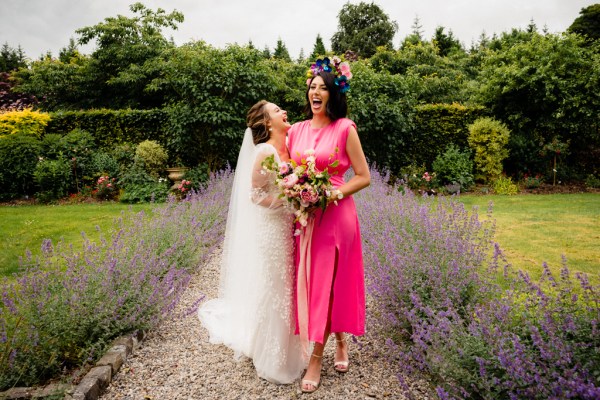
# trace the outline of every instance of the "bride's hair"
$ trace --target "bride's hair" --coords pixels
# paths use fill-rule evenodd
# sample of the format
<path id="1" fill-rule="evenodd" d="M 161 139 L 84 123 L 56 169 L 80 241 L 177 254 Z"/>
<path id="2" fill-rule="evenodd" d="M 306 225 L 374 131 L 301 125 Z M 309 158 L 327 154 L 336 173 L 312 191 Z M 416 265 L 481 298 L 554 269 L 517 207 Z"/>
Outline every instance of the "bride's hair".
<path id="1" fill-rule="evenodd" d="M 266 100 L 261 100 L 250 108 L 247 114 L 247 127 L 251 129 L 252 133 L 253 141 L 255 145 L 266 142 L 271 137 L 267 128 L 270 117 L 266 107 L 268 103 Z"/>

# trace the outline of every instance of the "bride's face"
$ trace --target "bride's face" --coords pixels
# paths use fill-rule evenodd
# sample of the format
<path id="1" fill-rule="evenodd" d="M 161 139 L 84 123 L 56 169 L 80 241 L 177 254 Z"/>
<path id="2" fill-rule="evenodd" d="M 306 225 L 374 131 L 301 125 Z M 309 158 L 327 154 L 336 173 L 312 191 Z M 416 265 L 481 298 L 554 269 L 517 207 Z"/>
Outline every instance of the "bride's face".
<path id="1" fill-rule="evenodd" d="M 273 130 L 273 132 L 287 132 L 291 126 L 287 119 L 287 112 L 275 104 L 269 102 L 266 106 L 269 115 L 270 121 L 270 126 Z"/>

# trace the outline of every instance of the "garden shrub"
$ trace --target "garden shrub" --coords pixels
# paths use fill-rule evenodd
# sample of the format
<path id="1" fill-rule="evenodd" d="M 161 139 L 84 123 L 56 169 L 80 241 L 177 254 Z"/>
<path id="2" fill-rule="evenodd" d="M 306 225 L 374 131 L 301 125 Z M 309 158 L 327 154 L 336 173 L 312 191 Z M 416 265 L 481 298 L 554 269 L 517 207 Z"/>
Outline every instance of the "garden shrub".
<path id="1" fill-rule="evenodd" d="M 167 153 L 159 143 L 155 141 L 145 140 L 137 145 L 135 153 L 136 157 L 142 160 L 145 168 L 146 172 L 156 179 L 160 176 L 164 174 L 168 157 Z"/>
<path id="2" fill-rule="evenodd" d="M 16 133 L 31 135 L 39 139 L 43 134 L 46 126 L 51 118 L 49 114 L 28 109 L 17 111 L 11 111 L 0 113 L 0 137 L 5 135 L 18 134 Z"/>
<path id="3" fill-rule="evenodd" d="M 518 186 L 512 182 L 512 178 L 504 176 L 500 176 L 492 182 L 492 189 L 495 194 L 504 195 L 513 195 L 518 194 L 519 190 Z"/>
<path id="4" fill-rule="evenodd" d="M 415 107 L 415 129 L 412 135 L 413 141 L 411 148 L 411 155 L 417 165 L 425 164 L 429 168 L 437 156 L 445 151 L 448 144 L 452 143 L 461 148 L 467 148 L 469 131 L 468 126 L 485 112 L 484 108 L 476 106 L 467 106 L 456 103 L 451 104 L 423 104 Z"/>
<path id="5" fill-rule="evenodd" d="M 93 155 L 96 149 L 96 144 L 94 138 L 89 132 L 79 129 L 75 129 L 60 138 L 59 144 L 62 154 L 72 163 L 73 173 L 73 183 L 71 187 L 71 192 L 78 192 L 82 186 L 93 184 L 94 179 L 93 162 Z"/>
<path id="6" fill-rule="evenodd" d="M 433 384 L 440 399 L 596 399 L 600 397 L 600 337 L 598 329 L 600 310 L 600 285 L 593 286 L 585 274 L 571 275 L 565 261 L 559 277 L 554 277 L 546 265 L 540 282 L 533 282 L 526 273 L 515 271 L 505 264 L 500 247 L 493 243 L 494 224 L 489 209 L 487 218 L 480 222 L 476 208 L 470 213 L 455 198 L 419 198 L 409 191 L 403 193 L 389 186 L 387 178 L 372 170 L 371 187 L 356 194 L 357 208 L 361 221 L 367 290 L 373 301 L 373 310 L 369 313 L 371 333 L 387 343 L 382 351 L 402 374 L 425 373 Z M 402 385 L 408 386 L 399 375 Z"/>
<path id="7" fill-rule="evenodd" d="M 507 145 L 510 137 L 510 130 L 502 123 L 492 118 L 487 117 L 478 119 L 472 124 L 468 126 L 469 132 L 468 140 L 470 148 L 474 151 L 474 162 L 477 173 L 475 179 L 481 179 L 486 182 L 496 179 L 502 174 L 503 168 L 502 162 L 508 155 Z"/>
<path id="8" fill-rule="evenodd" d="M 16 134 L 0 137 L 0 159 L 5 167 L 0 168 L 0 199 L 5 200 L 10 200 L 25 195 L 32 195 L 35 190 L 35 183 L 33 177 L 41 150 L 41 144 L 39 140 L 31 135 Z"/>
<path id="9" fill-rule="evenodd" d="M 117 145 L 112 148 L 109 152 L 113 158 L 117 161 L 120 171 L 118 175 L 119 176 L 123 175 L 131 166 L 134 162 L 135 158 L 135 152 L 136 148 L 135 144 L 126 142 Z"/>
<path id="10" fill-rule="evenodd" d="M 349 117 L 356 123 L 366 157 L 370 163 L 383 167 L 389 168 L 394 174 L 398 174 L 401 168 L 413 163 L 414 154 L 422 149 L 415 150 L 411 138 L 415 129 L 414 118 L 416 99 L 410 89 L 410 84 L 402 75 L 393 75 L 376 71 L 369 66 L 367 62 L 358 62 L 352 64 L 353 73 L 351 94 L 348 98 Z"/>
<path id="11" fill-rule="evenodd" d="M 434 161 L 432 167 L 441 185 L 459 185 L 459 189 L 465 191 L 469 189 L 474 183 L 472 174 L 473 166 L 469 151 L 461 151 L 458 146 L 451 144 L 446 148 L 444 153 L 438 155 Z"/>
<path id="12" fill-rule="evenodd" d="M 400 178 L 402 179 L 402 183 L 412 190 L 427 191 L 435 190 L 438 185 L 437 177 L 435 173 L 429 173 L 426 169 L 424 165 L 419 167 L 413 164 L 400 169 Z"/>
<path id="13" fill-rule="evenodd" d="M 47 203 L 62 198 L 66 196 L 72 183 L 71 170 L 71 163 L 64 157 L 60 157 L 56 160 L 46 159 L 39 160 L 34 172 L 34 178 L 39 190 L 35 195 L 37 200 L 43 203 Z"/>
<path id="14" fill-rule="evenodd" d="M 114 156 L 109 153 L 101 151 L 99 151 L 92 154 L 90 169 L 93 173 L 93 177 L 97 178 L 101 176 L 107 175 L 111 177 L 118 177 L 120 174 L 120 166 L 118 162 Z"/>
<path id="15" fill-rule="evenodd" d="M 527 174 L 526 174 L 521 178 L 521 183 L 524 187 L 528 189 L 532 189 L 539 188 L 544 181 L 544 179 L 541 175 L 537 174 L 535 176 L 531 176 Z"/>
<path id="16" fill-rule="evenodd" d="M 183 179 L 190 181 L 193 189 L 199 189 L 209 180 L 210 176 L 210 170 L 208 164 L 201 164 L 197 166 L 186 171 L 183 176 Z"/>
<path id="17" fill-rule="evenodd" d="M 41 138 L 42 151 L 41 155 L 45 158 L 55 159 L 62 155 L 65 149 L 61 139 L 63 135 L 57 134 L 46 134 Z"/>
<path id="18" fill-rule="evenodd" d="M 585 183 L 587 188 L 600 188 L 600 178 L 597 177 L 593 174 L 589 174 L 586 178 Z"/>
<path id="19" fill-rule="evenodd" d="M 42 256 L 35 260 L 28 256 L 25 261 L 33 267 L 17 278 L 5 278 L 0 289 L 0 337 L 4 338 L 0 363 L 0 391 L 16 386 L 27 386 L 43 384 L 49 379 L 58 379 L 62 372 L 94 363 L 104 352 L 108 344 L 118 336 L 136 331 L 152 329 L 172 313 L 188 283 L 192 272 L 211 255 L 223 239 L 227 207 L 223 199 L 229 198 L 232 176 L 230 170 L 214 176 L 208 186 L 180 202 L 171 202 L 155 209 L 150 214 L 129 212 L 116 222 L 110 237 L 102 237 L 95 243 L 86 238 L 83 246 L 70 246 L 67 242 L 54 244 L 48 239 L 42 243 Z"/>
<path id="20" fill-rule="evenodd" d="M 284 86 L 285 79 L 276 79 L 282 75 L 269 67 L 278 63 L 272 63 L 264 58 L 260 50 L 236 45 L 229 45 L 222 49 L 215 48 L 201 41 L 197 41 L 167 50 L 162 54 L 161 77 L 153 82 L 152 88 L 159 90 L 168 87 L 169 97 L 165 111 L 169 116 L 165 127 L 167 143 L 165 147 L 173 160 L 181 160 L 182 165 L 190 166 L 205 162 L 214 170 L 221 168 L 229 161 L 235 162 L 245 127 L 245 118 L 247 110 L 261 98 L 272 99 L 276 91 Z"/>
<path id="21" fill-rule="evenodd" d="M 102 200 L 112 200 L 116 198 L 119 193 L 118 187 L 116 182 L 116 178 L 112 178 L 107 175 L 103 175 L 98 178 L 96 182 L 95 188 L 93 190 L 92 195 L 96 198 Z"/>
<path id="22" fill-rule="evenodd" d="M 146 171 L 143 160 L 138 158 L 134 162 L 126 172 L 119 179 L 118 184 L 122 191 L 119 198 L 120 202 L 131 203 L 140 203 L 152 201 L 155 202 L 164 202 L 168 196 L 170 188 L 166 178 L 156 178 L 152 176 Z"/>

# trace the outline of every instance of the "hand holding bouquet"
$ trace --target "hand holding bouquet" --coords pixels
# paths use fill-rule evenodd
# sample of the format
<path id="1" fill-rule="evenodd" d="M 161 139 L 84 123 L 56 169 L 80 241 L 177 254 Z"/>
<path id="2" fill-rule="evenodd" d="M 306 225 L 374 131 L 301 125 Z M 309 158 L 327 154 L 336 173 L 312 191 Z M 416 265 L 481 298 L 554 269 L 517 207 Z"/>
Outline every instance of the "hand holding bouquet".
<path id="1" fill-rule="evenodd" d="M 337 200 L 343 197 L 340 191 L 333 187 L 328 170 L 320 171 L 316 168 L 314 150 L 305 150 L 300 165 L 293 160 L 279 164 L 274 159 L 274 154 L 268 157 L 261 163 L 264 170 L 275 174 L 275 182 L 280 191 L 279 197 L 287 200 L 287 206 L 292 208 L 296 217 L 295 221 L 303 226 L 307 225 L 310 214 L 318 207 L 325 211 L 329 202 L 333 201 L 337 206 Z M 328 166 L 334 168 L 338 165 L 339 161 L 335 160 Z"/>

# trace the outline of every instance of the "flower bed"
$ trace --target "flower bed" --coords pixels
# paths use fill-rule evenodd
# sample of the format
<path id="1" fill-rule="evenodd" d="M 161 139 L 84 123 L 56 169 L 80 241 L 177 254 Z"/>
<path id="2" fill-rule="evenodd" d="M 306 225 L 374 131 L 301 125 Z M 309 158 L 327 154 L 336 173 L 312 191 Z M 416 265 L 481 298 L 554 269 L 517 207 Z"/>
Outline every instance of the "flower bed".
<path id="1" fill-rule="evenodd" d="M 466 212 L 462 204 L 449 198 L 417 198 L 410 190 L 401 191 L 387 184 L 385 178 L 373 170 L 371 188 L 356 196 L 364 243 L 365 267 L 369 292 L 378 308 L 370 315 L 372 334 L 387 337 L 389 359 L 407 373 L 424 371 L 436 386 L 439 397 L 443 399 L 457 398 L 492 399 L 532 398 L 538 399 L 559 398 L 595 399 L 600 397 L 600 288 L 591 286 L 585 275 L 578 274 L 573 279 L 564 261 L 560 277 L 554 277 L 546 267 L 541 282 L 532 282 L 527 274 L 501 267 L 502 255 L 499 247 L 492 243 L 494 228 L 490 210 L 486 219 L 479 221 L 478 214 Z"/>
<path id="2" fill-rule="evenodd" d="M 213 177 L 205 189 L 188 195 L 182 202 L 172 201 L 155 209 L 152 214 L 125 214 L 110 238 L 106 237 L 96 243 L 86 240 L 82 248 L 46 241 L 42 245 L 43 256 L 37 260 L 25 260 L 35 266 L 15 280 L 5 280 L 2 285 L 2 302 L 0 308 L 0 335 L 3 345 L 0 351 L 0 390 L 17 385 L 34 385 L 58 376 L 63 371 L 81 366 L 96 359 L 111 340 L 123 333 L 152 328 L 170 313 L 185 288 L 192 270 L 200 265 L 222 241 L 228 201 L 232 172 L 226 171 Z"/>

